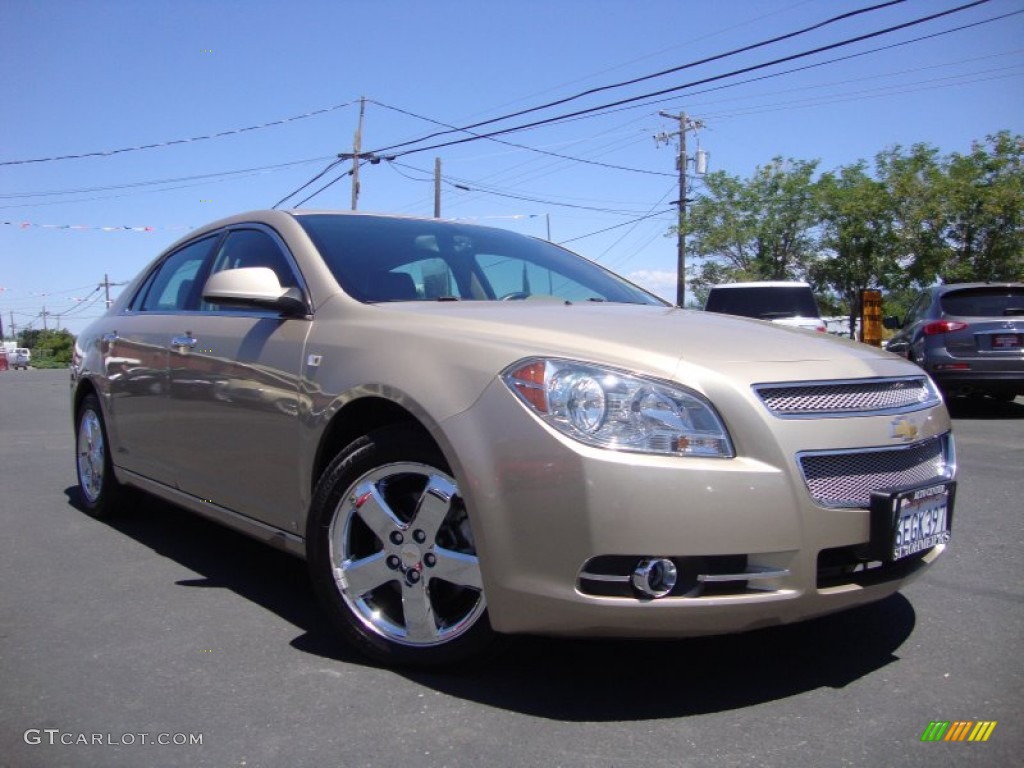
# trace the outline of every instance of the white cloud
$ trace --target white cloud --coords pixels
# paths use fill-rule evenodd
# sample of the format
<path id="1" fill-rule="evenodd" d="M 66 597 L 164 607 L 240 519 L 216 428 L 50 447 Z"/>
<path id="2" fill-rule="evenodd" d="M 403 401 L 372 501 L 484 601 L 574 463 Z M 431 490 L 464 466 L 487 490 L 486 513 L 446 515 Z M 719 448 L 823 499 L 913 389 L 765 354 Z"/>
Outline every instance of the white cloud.
<path id="1" fill-rule="evenodd" d="M 629 279 L 642 287 L 666 300 L 674 303 L 676 295 L 676 275 L 675 271 L 655 270 L 637 270 L 626 275 Z"/>

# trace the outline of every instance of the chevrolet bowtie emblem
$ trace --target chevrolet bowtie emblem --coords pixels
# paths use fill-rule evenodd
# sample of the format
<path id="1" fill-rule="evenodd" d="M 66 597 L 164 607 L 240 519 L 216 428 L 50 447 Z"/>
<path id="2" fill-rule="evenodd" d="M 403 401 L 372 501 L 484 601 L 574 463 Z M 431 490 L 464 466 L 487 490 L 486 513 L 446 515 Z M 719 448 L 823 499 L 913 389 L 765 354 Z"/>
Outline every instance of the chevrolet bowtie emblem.
<path id="1" fill-rule="evenodd" d="M 914 440 L 917 436 L 919 431 L 917 426 L 906 417 L 898 417 L 891 422 L 890 427 L 890 436 L 908 442 Z"/>

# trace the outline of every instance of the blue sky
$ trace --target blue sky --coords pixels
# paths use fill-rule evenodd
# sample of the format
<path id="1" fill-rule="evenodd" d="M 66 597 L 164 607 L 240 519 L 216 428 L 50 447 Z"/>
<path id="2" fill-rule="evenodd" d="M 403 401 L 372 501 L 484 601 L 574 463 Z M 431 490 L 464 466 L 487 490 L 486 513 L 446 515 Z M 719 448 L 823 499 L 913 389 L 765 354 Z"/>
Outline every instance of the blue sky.
<path id="1" fill-rule="evenodd" d="M 882 0 L 523 0 L 508 3 L 483 0 L 291 2 L 5 0 L 0 60 L 6 73 L 0 136 L 0 308 L 4 325 L 43 327 L 43 319 L 76 332 L 103 310 L 97 283 L 128 281 L 161 250 L 194 227 L 239 211 L 270 207 L 321 171 L 340 152 L 351 152 L 360 96 L 367 98 L 362 150 L 381 149 L 444 129 L 422 118 L 460 127 L 715 56 L 876 4 Z M 861 42 L 576 119 L 501 135 L 502 143 L 483 139 L 417 152 L 362 169 L 359 210 L 431 216 L 435 157 L 442 159 L 444 217 L 467 219 L 544 237 L 549 223 L 552 238 L 670 298 L 674 296 L 675 238 L 667 236 L 678 197 L 674 146 L 657 145 L 653 137 L 677 126 L 658 112 L 685 112 L 706 124 L 687 144 L 709 152 L 710 168 L 745 177 L 776 156 L 820 160 L 820 171 L 867 159 L 891 145 L 932 144 L 944 152 L 968 152 L 972 141 L 1002 129 L 1024 134 L 1024 0 L 992 0 L 980 6 Z M 966 0 L 906 0 L 752 51 L 600 93 L 479 129 L 500 129 L 683 85 L 871 33 L 965 4 Z M 343 178 L 304 206 L 349 209 L 352 181 Z M 228 135 L 102 156 L 49 160 L 219 134 Z M 296 203 L 344 170 L 339 167 L 289 202 Z M 407 146 L 404 151 L 467 136 L 462 132 Z M 967 30 L 936 34 L 991 19 Z"/>

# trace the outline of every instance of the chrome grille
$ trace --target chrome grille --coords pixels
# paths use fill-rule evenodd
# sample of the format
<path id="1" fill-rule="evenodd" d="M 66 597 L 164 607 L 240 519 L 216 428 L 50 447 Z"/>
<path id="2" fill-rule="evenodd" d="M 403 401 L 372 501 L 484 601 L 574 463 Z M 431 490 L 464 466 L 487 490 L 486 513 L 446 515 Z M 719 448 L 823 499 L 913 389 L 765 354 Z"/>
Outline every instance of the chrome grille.
<path id="1" fill-rule="evenodd" d="M 912 377 L 755 385 L 754 390 L 767 408 L 775 415 L 784 418 L 836 416 L 895 413 L 917 410 L 937 404 L 940 399 L 925 375 Z"/>
<path id="2" fill-rule="evenodd" d="M 951 477 L 953 463 L 948 435 L 907 446 L 839 452 L 816 452 L 798 454 L 798 460 L 810 495 L 820 506 L 835 507 L 868 508 L 872 491 L 909 487 Z"/>

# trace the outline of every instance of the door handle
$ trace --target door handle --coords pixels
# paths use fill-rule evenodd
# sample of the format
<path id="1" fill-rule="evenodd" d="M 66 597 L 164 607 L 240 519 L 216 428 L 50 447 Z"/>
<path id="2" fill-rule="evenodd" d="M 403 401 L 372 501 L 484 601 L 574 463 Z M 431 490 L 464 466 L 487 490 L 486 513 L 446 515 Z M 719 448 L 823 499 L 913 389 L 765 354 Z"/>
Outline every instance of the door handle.
<path id="1" fill-rule="evenodd" d="M 105 333 L 101 336 L 101 340 L 106 343 L 112 343 L 119 339 L 118 335 L 119 334 L 115 331 Z"/>
<path id="2" fill-rule="evenodd" d="M 194 336 L 193 338 L 191 331 L 186 331 L 185 335 L 180 336 L 176 336 L 171 339 L 171 347 L 181 350 L 184 348 L 193 349 L 198 342 L 198 341 Z"/>

